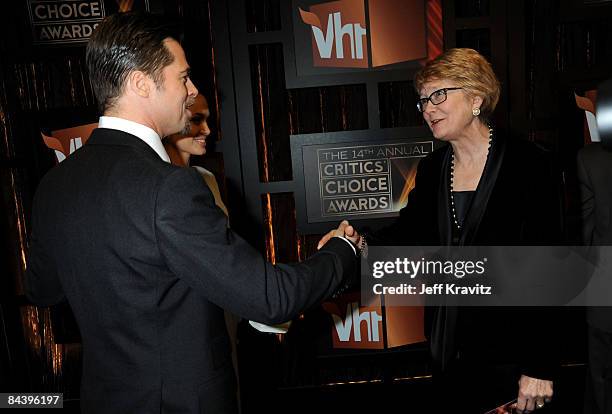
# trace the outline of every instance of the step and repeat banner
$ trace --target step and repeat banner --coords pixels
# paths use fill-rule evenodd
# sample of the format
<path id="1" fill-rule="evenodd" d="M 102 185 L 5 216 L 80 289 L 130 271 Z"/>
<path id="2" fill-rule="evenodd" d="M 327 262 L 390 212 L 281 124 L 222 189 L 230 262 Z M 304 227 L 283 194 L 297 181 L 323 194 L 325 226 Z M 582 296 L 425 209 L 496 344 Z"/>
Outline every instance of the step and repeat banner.
<path id="1" fill-rule="evenodd" d="M 368 110 L 374 113 L 380 111 L 377 95 L 370 92 L 373 84 L 392 81 L 407 82 L 424 63 L 443 52 L 441 1 L 411 0 L 341 0 L 335 1 L 291 0 L 292 41 L 287 49 L 285 74 L 288 87 L 295 88 L 368 83 Z M 414 186 L 418 161 L 434 151 L 434 142 L 427 127 L 377 128 L 371 126 L 367 130 L 290 135 L 292 164 L 295 183 L 296 218 L 298 232 L 304 234 L 324 233 L 345 218 L 357 226 L 375 228 L 392 220 L 407 203 L 409 194 Z M 382 350 L 425 341 L 423 323 L 423 307 L 391 306 L 382 294 L 369 303 L 361 303 L 355 291 L 326 304 L 322 307 L 326 313 L 332 354 L 336 350 Z M 417 111 L 411 107 L 405 111 Z"/>

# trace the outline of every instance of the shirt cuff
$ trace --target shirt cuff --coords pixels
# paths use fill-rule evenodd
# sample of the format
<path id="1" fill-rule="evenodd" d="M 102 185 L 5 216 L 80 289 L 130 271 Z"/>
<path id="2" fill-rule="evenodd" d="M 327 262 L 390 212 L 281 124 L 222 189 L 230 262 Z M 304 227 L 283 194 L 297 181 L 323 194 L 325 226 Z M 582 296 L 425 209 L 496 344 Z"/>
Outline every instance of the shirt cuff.
<path id="1" fill-rule="evenodd" d="M 337 237 L 347 242 L 351 247 L 355 255 L 357 256 L 357 252 L 356 248 L 352 242 L 346 238 L 342 236 L 335 236 L 333 237 Z"/>

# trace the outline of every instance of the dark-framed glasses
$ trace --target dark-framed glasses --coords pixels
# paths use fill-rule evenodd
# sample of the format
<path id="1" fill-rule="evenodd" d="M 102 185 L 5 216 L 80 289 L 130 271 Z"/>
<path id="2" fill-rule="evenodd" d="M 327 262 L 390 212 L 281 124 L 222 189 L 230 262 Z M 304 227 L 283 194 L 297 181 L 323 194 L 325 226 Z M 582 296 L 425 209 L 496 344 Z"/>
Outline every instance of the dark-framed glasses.
<path id="1" fill-rule="evenodd" d="M 417 102 L 417 108 L 420 112 L 424 112 L 427 103 L 430 102 L 434 105 L 438 105 L 442 103 L 447 100 L 447 92 L 450 91 L 464 89 L 461 87 L 453 87 L 449 88 L 443 88 L 435 91 L 430 94 L 429 97 L 420 98 Z"/>

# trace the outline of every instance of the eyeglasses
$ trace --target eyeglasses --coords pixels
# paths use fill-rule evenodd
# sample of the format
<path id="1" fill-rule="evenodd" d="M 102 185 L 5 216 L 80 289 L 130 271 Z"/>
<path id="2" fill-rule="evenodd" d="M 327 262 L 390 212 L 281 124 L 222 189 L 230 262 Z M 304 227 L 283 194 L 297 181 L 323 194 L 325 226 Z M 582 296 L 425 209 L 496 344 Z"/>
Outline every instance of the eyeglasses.
<path id="1" fill-rule="evenodd" d="M 424 112 L 427 103 L 430 102 L 434 105 L 439 105 L 447 100 L 447 91 L 457 90 L 464 89 L 460 87 L 453 87 L 451 88 L 443 88 L 435 91 L 430 94 L 429 97 L 420 98 L 417 102 L 417 108 L 420 112 Z"/>

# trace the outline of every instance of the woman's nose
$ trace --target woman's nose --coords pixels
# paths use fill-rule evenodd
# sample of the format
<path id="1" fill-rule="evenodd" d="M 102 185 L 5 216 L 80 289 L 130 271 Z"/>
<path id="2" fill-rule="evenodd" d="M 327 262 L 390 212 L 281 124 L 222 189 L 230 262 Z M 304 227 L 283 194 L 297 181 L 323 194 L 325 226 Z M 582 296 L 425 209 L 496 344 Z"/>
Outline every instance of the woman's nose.
<path id="1" fill-rule="evenodd" d="M 425 106 L 423 113 L 425 114 L 429 114 L 436 111 L 436 105 L 434 105 L 430 102 L 427 102 L 427 103 Z"/>
<path id="2" fill-rule="evenodd" d="M 210 135 L 211 132 L 209 126 L 208 128 L 207 122 L 203 122 L 201 125 L 200 131 L 202 135 L 206 136 Z"/>

